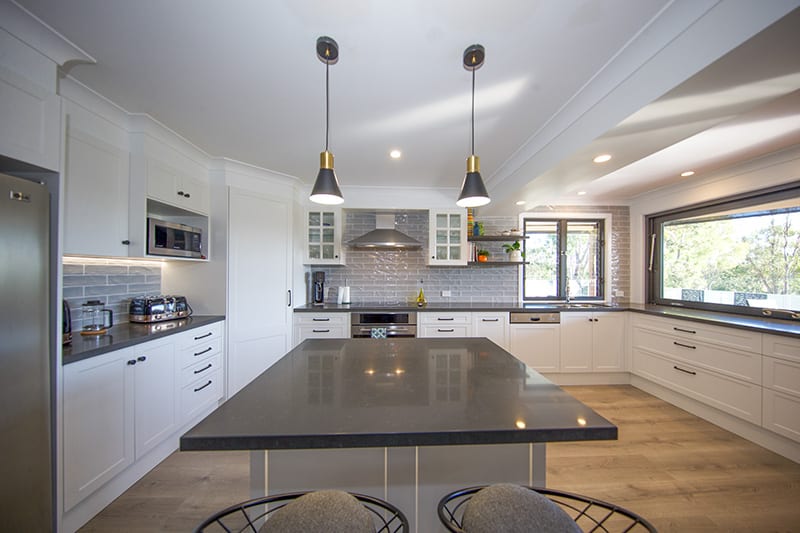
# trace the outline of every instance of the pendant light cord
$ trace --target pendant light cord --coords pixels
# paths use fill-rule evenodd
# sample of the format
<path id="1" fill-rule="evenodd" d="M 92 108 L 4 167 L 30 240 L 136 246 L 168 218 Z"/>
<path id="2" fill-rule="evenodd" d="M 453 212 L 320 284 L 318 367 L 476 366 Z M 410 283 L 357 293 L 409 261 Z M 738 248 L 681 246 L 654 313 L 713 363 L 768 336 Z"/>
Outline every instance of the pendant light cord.
<path id="1" fill-rule="evenodd" d="M 325 151 L 328 152 L 329 134 L 329 62 L 327 61 L 325 62 L 326 66 L 326 120 L 325 143 Z"/>
<path id="2" fill-rule="evenodd" d="M 472 71 L 472 95 L 471 118 L 471 154 L 473 155 L 475 154 L 474 143 L 475 145 L 474 139 L 475 135 L 474 130 L 474 125 L 475 121 L 474 117 L 475 113 L 475 105 L 474 107 L 475 99 L 475 68 Z"/>

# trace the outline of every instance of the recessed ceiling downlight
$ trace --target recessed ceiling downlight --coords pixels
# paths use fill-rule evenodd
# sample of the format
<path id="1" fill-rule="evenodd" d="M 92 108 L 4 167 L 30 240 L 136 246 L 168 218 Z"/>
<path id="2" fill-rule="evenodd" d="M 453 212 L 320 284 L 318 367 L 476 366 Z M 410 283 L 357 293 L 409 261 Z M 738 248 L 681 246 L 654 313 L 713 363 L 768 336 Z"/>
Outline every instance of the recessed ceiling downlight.
<path id="1" fill-rule="evenodd" d="M 598 163 L 603 163 L 609 161 L 613 157 L 609 154 L 603 154 L 596 156 L 593 160 L 593 162 Z"/>
<path id="2" fill-rule="evenodd" d="M 402 152 L 401 151 L 397 149 L 394 149 L 390 151 L 389 154 L 392 159 L 397 159 L 401 158 L 402 154 Z"/>
<path id="3" fill-rule="evenodd" d="M 578 196 L 582 196 L 587 194 L 587 192 L 585 191 L 578 191 L 577 194 Z"/>
<path id="4" fill-rule="evenodd" d="M 520 200 L 515 202 L 515 205 L 521 206 L 526 204 L 527 202 L 524 200 Z"/>
<path id="5" fill-rule="evenodd" d="M 690 170 L 691 171 L 686 171 L 681 173 L 680 176 L 683 177 L 689 177 L 695 174 L 695 172 Z"/>

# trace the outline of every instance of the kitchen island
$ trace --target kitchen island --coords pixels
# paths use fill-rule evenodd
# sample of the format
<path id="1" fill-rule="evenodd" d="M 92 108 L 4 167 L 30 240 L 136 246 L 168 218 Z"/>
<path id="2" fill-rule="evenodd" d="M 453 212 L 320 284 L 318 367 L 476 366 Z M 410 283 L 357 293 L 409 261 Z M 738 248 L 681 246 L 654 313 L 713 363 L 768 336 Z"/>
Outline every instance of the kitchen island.
<path id="1" fill-rule="evenodd" d="M 545 483 L 545 447 L 547 442 L 616 439 L 618 428 L 495 344 L 483 338 L 409 339 L 317 339 L 304 341 L 182 437 L 181 450 L 251 450 L 251 495 L 290 491 L 340 487 L 388 499 L 405 511 L 418 531 L 436 531 L 435 503 L 449 490 L 472 484 L 502 481 L 541 485 Z"/>

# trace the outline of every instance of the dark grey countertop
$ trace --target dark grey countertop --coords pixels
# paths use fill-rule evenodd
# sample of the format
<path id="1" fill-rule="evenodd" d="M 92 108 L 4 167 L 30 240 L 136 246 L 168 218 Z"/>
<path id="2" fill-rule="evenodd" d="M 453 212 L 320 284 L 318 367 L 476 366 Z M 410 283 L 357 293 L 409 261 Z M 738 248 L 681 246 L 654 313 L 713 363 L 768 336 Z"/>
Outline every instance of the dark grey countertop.
<path id="1" fill-rule="evenodd" d="M 196 316 L 187 318 L 150 324 L 123 323 L 109 328 L 108 334 L 93 336 L 82 336 L 79 331 L 74 332 L 71 344 L 63 346 L 62 354 L 62 364 L 67 364 L 138 344 L 176 333 L 204 326 L 218 321 L 225 320 L 225 316 L 215 315 Z"/>
<path id="2" fill-rule="evenodd" d="M 304 341 L 180 438 L 180 450 L 239 450 L 417 446 L 515 443 L 617 439 L 617 427 L 485 338 L 399 339 L 312 339 Z"/>
<path id="3" fill-rule="evenodd" d="M 533 312 L 629 311 L 661 316 L 691 320 L 705 323 L 785 336 L 800 337 L 800 321 L 787 320 L 692 309 L 680 307 L 627 303 L 615 305 L 574 303 L 570 304 L 551 303 L 547 304 L 487 303 L 454 302 L 429 304 L 421 308 L 410 304 L 404 305 L 363 303 L 346 305 L 336 304 L 325 304 L 321 306 L 305 305 L 295 308 L 294 312 L 358 312 L 382 310 L 432 312 L 528 311 Z"/>

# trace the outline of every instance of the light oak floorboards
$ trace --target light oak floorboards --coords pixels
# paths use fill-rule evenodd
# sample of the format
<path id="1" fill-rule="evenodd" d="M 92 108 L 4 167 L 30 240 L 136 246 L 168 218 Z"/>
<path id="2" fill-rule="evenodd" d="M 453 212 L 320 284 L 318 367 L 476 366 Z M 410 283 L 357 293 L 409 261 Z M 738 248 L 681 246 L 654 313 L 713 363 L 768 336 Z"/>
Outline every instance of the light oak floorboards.
<path id="1" fill-rule="evenodd" d="M 646 517 L 662 532 L 800 532 L 800 465 L 734 435 L 631 386 L 582 386 L 563 388 L 619 426 L 619 440 L 549 444 L 547 450 L 548 486 L 616 503 Z M 119 532 L 190 531 L 201 520 L 215 511 L 248 498 L 247 487 L 249 456 L 247 452 L 175 452 L 82 528 L 82 532 Z"/>

